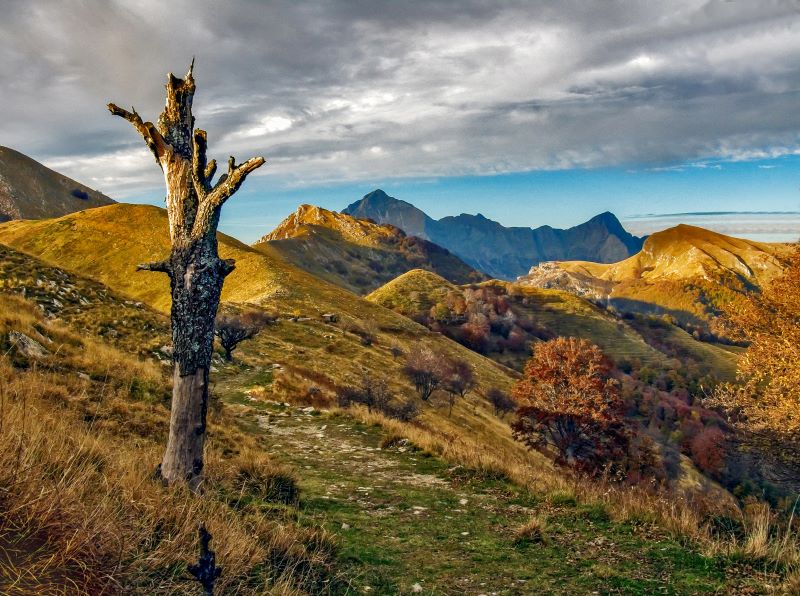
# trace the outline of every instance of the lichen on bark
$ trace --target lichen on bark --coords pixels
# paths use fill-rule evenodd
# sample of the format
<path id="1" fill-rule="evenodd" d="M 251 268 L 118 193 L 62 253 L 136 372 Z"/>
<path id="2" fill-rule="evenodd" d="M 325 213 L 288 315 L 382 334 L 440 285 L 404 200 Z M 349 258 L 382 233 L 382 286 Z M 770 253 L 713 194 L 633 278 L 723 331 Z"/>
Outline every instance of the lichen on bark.
<path id="1" fill-rule="evenodd" d="M 167 483 L 186 481 L 195 491 L 201 486 L 208 397 L 208 376 L 213 350 L 214 322 L 225 277 L 234 269 L 234 261 L 219 259 L 216 235 L 221 207 L 238 189 L 250 173 L 265 163 L 263 157 L 254 157 L 237 166 L 233 156 L 228 159 L 228 170 L 213 184 L 217 161 L 207 161 L 207 133 L 194 127 L 192 105 L 195 88 L 192 63 L 184 80 L 169 74 L 166 86 L 166 104 L 155 125 L 142 119 L 134 108 L 129 111 L 112 104 L 107 105 L 111 113 L 127 120 L 140 134 L 164 173 L 166 188 L 171 252 L 168 258 L 159 262 L 140 264 L 137 269 L 167 273 L 170 278 L 172 300 L 171 315 L 173 340 L 174 380 L 169 439 L 159 471 Z"/>

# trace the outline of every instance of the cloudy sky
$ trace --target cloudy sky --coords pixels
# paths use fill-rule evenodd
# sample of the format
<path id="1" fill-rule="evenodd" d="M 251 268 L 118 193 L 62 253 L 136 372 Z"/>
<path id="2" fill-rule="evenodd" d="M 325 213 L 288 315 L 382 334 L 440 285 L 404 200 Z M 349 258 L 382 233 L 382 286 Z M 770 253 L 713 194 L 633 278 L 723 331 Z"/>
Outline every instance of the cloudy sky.
<path id="1" fill-rule="evenodd" d="M 265 232 L 302 201 L 339 209 L 377 186 L 438 216 L 476 211 L 510 225 L 572 225 L 606 209 L 626 218 L 645 214 L 693 211 L 800 211 L 800 2 L 794 0 L 619 2 L 613 0 L 540 2 L 454 1 L 303 1 L 79 0 L 0 0 L 0 141 L 118 199 L 157 203 L 163 199 L 162 179 L 145 146 L 125 122 L 107 114 L 107 101 L 133 106 L 147 118 L 155 119 L 162 105 L 165 72 L 183 73 L 194 55 L 198 88 L 194 104 L 198 125 L 208 130 L 211 153 L 217 157 L 263 155 L 269 160 L 227 207 L 223 228 L 247 241 Z"/>

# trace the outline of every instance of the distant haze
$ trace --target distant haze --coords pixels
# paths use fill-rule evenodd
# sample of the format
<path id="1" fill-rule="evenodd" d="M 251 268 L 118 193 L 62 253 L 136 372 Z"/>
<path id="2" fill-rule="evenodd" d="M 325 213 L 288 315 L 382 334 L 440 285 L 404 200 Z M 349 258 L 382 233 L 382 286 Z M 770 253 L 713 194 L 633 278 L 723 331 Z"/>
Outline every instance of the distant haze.
<path id="1" fill-rule="evenodd" d="M 648 235 L 681 224 L 686 224 L 706 228 L 726 235 L 764 242 L 798 242 L 800 238 L 800 212 L 698 212 L 696 213 L 684 213 L 653 215 L 635 215 L 621 218 L 624 227 L 633 234 L 639 236 Z"/>

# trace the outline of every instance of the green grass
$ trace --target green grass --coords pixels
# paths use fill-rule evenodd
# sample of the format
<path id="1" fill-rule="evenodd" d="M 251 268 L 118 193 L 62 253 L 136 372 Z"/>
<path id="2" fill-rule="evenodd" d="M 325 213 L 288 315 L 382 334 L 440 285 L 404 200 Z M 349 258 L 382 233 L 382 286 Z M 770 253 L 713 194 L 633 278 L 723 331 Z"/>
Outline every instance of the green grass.
<path id="1" fill-rule="evenodd" d="M 527 299 L 528 306 L 522 306 L 533 319 L 559 335 L 577 337 L 588 340 L 596 344 L 608 355 L 616 361 L 636 358 L 647 364 L 661 365 L 666 361 L 665 356 L 647 344 L 638 333 L 623 322 L 611 316 L 599 308 L 580 298 L 559 290 L 543 290 L 524 288 L 524 295 Z"/>
<path id="2" fill-rule="evenodd" d="M 708 594 L 758 585 L 726 567 L 725 560 L 701 556 L 648 524 L 619 523 L 612 521 L 603 506 L 578 506 L 573 497 L 543 499 L 505 481 L 470 473 L 404 446 L 379 449 L 384 436 L 381 428 L 357 423 L 345 415 L 312 415 L 275 405 L 264 406 L 241 412 L 240 417 L 259 416 L 266 449 L 299 471 L 301 494 L 299 522 L 311 526 L 321 525 L 340 536 L 339 560 L 358 591 L 379 594 L 410 593 L 416 583 L 428 594 L 518 594 L 539 593 Z M 547 519 L 543 542 L 514 541 L 514 530 L 533 515 Z"/>

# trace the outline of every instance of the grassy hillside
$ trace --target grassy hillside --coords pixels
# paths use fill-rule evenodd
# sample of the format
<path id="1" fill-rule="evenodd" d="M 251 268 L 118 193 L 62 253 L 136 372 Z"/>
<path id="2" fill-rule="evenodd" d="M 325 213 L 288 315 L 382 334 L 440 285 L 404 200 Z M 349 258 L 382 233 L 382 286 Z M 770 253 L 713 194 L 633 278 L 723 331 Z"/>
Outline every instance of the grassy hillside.
<path id="1" fill-rule="evenodd" d="M 107 196 L 46 167 L 32 159 L 12 149 L 0 146 L 0 221 L 15 219 L 38 219 L 54 217 L 86 209 L 111 204 L 115 202 Z"/>
<path id="2" fill-rule="evenodd" d="M 69 581 L 75 593 L 97 593 L 99 584 L 140 593 L 187 593 L 183 564 L 196 556 L 195 531 L 198 516 L 209 523 L 219 564 L 225 566 L 221 593 L 336 594 L 359 592 L 391 594 L 417 591 L 472 594 L 617 590 L 633 594 L 673 589 L 685 593 L 759 591 L 765 582 L 780 582 L 781 573 L 754 571 L 749 550 L 713 541 L 698 531 L 701 513 L 642 491 L 619 489 L 569 477 L 512 441 L 506 423 L 483 406 L 482 395 L 488 386 L 508 387 L 513 373 L 398 315 L 276 261 L 274 271 L 293 284 L 285 299 L 271 294 L 262 303 L 285 314 L 278 323 L 240 346 L 233 364 L 214 357 L 207 491 L 199 497 L 165 489 L 149 479 L 166 431 L 168 382 L 156 348 L 167 332 L 166 316 L 115 290 L 12 249 L 3 248 L 0 273 L 0 335 L 4 340 L 0 380 L 5 402 L 0 438 L 4 458 L 0 480 L 6 503 L 13 503 L 20 515 L 0 524 L 0 544 L 7 553 L 10 532 L 22 532 L 12 546 L 25 555 L 2 564 L 22 578 L 21 589 L 44 594 Z M 331 408 L 332 388 L 366 368 L 387 378 L 394 393 L 413 395 L 399 371 L 403 361 L 391 347 L 407 352 L 428 345 L 470 361 L 480 384 L 448 417 L 438 395 L 412 425 L 361 411 Z M 115 263 L 129 264 L 118 252 L 137 245 L 133 231 L 120 222 L 113 243 L 102 232 L 93 238 Z M 22 332 L 46 348 L 42 356 L 25 356 L 9 343 L 10 331 Z M 325 324 L 314 314 L 338 305 L 339 324 Z M 38 508 L 41 493 L 59 495 L 58 507 Z M 373 342 L 366 346 L 358 328 L 373 323 Z M 299 488 L 299 501 L 282 497 L 291 487 Z M 78 255 L 62 252 L 63 259 L 80 264 Z M 262 267 L 274 266 L 262 255 Z"/>
<path id="3" fill-rule="evenodd" d="M 421 269 L 415 269 L 401 275 L 367 295 L 366 299 L 409 317 L 426 312 L 435 304 L 445 298 L 448 293 L 459 291 L 457 286 L 437 274 Z"/>
<path id="4" fill-rule="evenodd" d="M 197 560 L 197 523 L 202 520 L 213 534 L 218 565 L 226 567 L 218 586 L 219 593 L 342 593 L 347 585 L 331 568 L 335 544 L 329 533 L 291 521 L 298 511 L 296 502 L 283 500 L 268 489 L 272 485 L 291 487 L 297 482 L 292 470 L 267 455 L 258 437 L 243 431 L 235 418 L 217 404 L 210 409 L 205 490 L 202 495 L 164 488 L 152 475 L 163 451 L 169 420 L 169 378 L 156 360 L 137 358 L 127 347 L 138 338 L 152 344 L 159 341 L 165 319 L 142 305 L 127 304 L 106 287 L 4 250 L 0 310 L 0 490 L 3 496 L 0 506 L 0 591 L 4 594 L 161 594 L 194 593 L 197 587 L 187 580 L 185 563 Z M 16 284 L 27 275 L 42 281 L 34 295 L 23 299 Z M 131 327 L 125 323 L 136 315 L 153 323 L 153 327 Z M 93 328 L 86 328 L 85 313 L 90 312 Z M 20 349 L 19 337 L 28 338 L 28 347 Z M 247 476 L 263 483 L 242 483 Z"/>
<path id="5" fill-rule="evenodd" d="M 257 369 L 278 364 L 274 388 L 277 399 L 316 387 L 330 398 L 339 384 L 350 383 L 364 368 L 390 380 L 393 390 L 408 395 L 413 390 L 402 374 L 403 358 L 396 355 L 427 345 L 451 357 L 467 360 L 475 369 L 479 384 L 475 395 L 476 401 L 491 387 L 509 388 L 515 373 L 389 310 L 354 296 L 349 292 L 319 279 L 291 265 L 268 244 L 256 250 L 220 233 L 220 253 L 222 257 L 236 259 L 236 269 L 225 281 L 223 301 L 256 304 L 279 313 L 282 321 L 249 343 L 255 351 L 252 359 L 244 348 L 239 357 Z M 168 280 L 161 273 L 135 272 L 136 263 L 161 259 L 169 252 L 165 211 L 156 207 L 118 204 L 57 219 L 37 222 L 10 222 L 0 225 L 0 242 L 32 254 L 64 269 L 93 277 L 119 292 L 163 311 L 169 310 Z M 515 450 L 520 448 L 511 441 L 509 428 L 492 416 L 488 407 L 470 408 L 457 408 L 452 420 L 440 420 L 443 428 L 460 425 L 474 436 L 495 439 L 499 437 Z M 322 313 L 336 313 L 339 319 L 335 324 L 324 323 Z M 371 335 L 372 345 L 363 345 L 366 333 Z M 443 418 L 435 409 L 426 415 Z"/>
<path id="6" fill-rule="evenodd" d="M 93 278 L 113 288 L 165 312 L 169 309 L 169 284 L 165 275 L 136 271 L 136 264 L 165 258 L 169 253 L 169 238 L 165 211 L 155 206 L 116 204 L 49 220 L 8 222 L 0 226 L 0 241 L 60 266 Z M 236 270 L 226 280 L 222 299 L 233 301 L 257 301 L 275 294 L 279 295 L 292 293 L 294 270 L 286 266 L 282 258 L 269 251 L 266 257 L 233 238 L 219 234 L 220 253 L 223 258 L 235 258 Z"/>
<path id="7" fill-rule="evenodd" d="M 503 349 L 487 348 L 487 355 L 506 365 L 519 370 L 530 355 L 529 343 L 556 336 L 573 336 L 588 339 L 602 348 L 609 356 L 618 361 L 635 358 L 649 364 L 660 365 L 665 363 L 666 357 L 650 346 L 630 327 L 587 301 L 562 291 L 525 287 L 521 288 L 510 283 L 493 280 L 479 286 L 491 290 L 492 297 L 498 294 L 511 311 L 518 325 L 512 328 L 512 333 L 524 333 L 524 340 L 521 345 Z M 427 272 L 412 271 L 392 281 L 367 296 L 369 300 L 418 320 L 430 317 L 431 308 L 436 304 L 455 303 L 464 294 L 471 299 L 469 288 L 459 288 Z M 431 321 L 433 328 L 440 328 L 453 337 L 458 336 L 458 326 L 469 320 L 471 306 L 467 305 L 465 315 L 453 314 L 450 323 L 441 316 L 439 321 Z"/>
<path id="8" fill-rule="evenodd" d="M 310 205 L 301 205 L 296 212 L 285 219 L 275 230 L 258 241 L 253 247 L 260 249 L 268 245 L 293 264 L 321 278 L 359 294 L 365 294 L 397 276 L 417 267 L 432 271 L 456 283 L 479 281 L 486 278 L 450 252 L 426 240 L 406 235 L 402 230 L 390 225 L 381 225 Z"/>
<path id="9" fill-rule="evenodd" d="M 0 587 L 4 593 L 196 593 L 184 565 L 196 559 L 196 521 L 203 520 L 213 535 L 217 561 L 224 569 L 217 592 L 245 594 L 373 594 L 434 593 L 510 593 L 604 590 L 608 585 L 624 593 L 650 593 L 667 585 L 684 593 L 749 590 L 778 576 L 754 573 L 725 556 L 708 555 L 685 545 L 644 518 L 619 522 L 601 502 L 585 503 L 558 481 L 537 493 L 502 476 L 489 454 L 479 455 L 477 447 L 428 430 L 371 418 L 364 412 L 322 411 L 278 403 L 257 393 L 278 381 L 241 362 L 225 366 L 219 373 L 210 417 L 206 489 L 201 496 L 165 488 L 151 478 L 164 442 L 167 419 L 168 378 L 153 361 L 141 360 L 108 345 L 105 338 L 53 319 L 9 284 L 0 289 L 0 337 L 21 332 L 47 346 L 45 354 L 29 357 L 6 345 L 0 360 L 0 385 L 4 395 L 0 433 L 4 514 L 0 520 L 3 571 Z M 16 274 L 22 274 L 26 261 L 37 279 L 55 280 L 67 275 L 74 295 L 89 299 L 103 287 L 9 250 Z M 36 295 L 39 305 L 59 300 L 59 287 L 45 283 Z M 98 328 L 114 327 L 114 308 L 95 311 Z M 257 356 L 257 346 L 248 345 L 248 358 Z M 401 438 L 406 433 L 424 448 Z"/>
<path id="10" fill-rule="evenodd" d="M 724 333 L 716 320 L 726 305 L 739 300 L 743 294 L 757 289 L 777 276 L 782 271 L 781 258 L 787 246 L 766 244 L 730 237 L 694 226 L 680 225 L 648 237 L 639 253 L 625 260 L 611 264 L 571 261 L 549 264 L 532 270 L 521 283 L 541 287 L 551 287 L 555 284 L 577 294 L 604 301 L 623 311 L 671 315 L 684 326 L 698 327 L 714 334 Z M 557 268 L 562 274 L 554 274 Z"/>
<path id="11" fill-rule="evenodd" d="M 658 365 L 664 364 L 665 359 L 664 355 L 651 347 L 636 332 L 623 322 L 585 300 L 563 291 L 553 290 L 541 290 L 533 288 L 517 288 L 511 283 L 514 292 L 518 292 L 520 309 L 556 335 L 577 337 L 587 339 L 601 347 L 605 353 L 618 362 L 623 360 L 638 359 L 643 362 Z"/>
<path id="12" fill-rule="evenodd" d="M 619 282 L 636 279 L 647 280 L 671 279 L 680 280 L 694 277 L 723 278 L 733 276 L 748 284 L 758 285 L 775 277 L 783 269 L 775 255 L 780 251 L 777 246 L 727 236 L 695 226 L 680 225 L 649 236 L 639 254 L 617 263 L 605 264 L 574 261 L 561 263 L 561 267 L 567 270 L 586 272 L 594 277 Z"/>
<path id="13" fill-rule="evenodd" d="M 500 292 L 520 326 L 514 330 L 524 333 L 524 349 L 492 349 L 490 343 L 486 355 L 505 365 L 520 371 L 530 352 L 530 344 L 555 336 L 573 336 L 587 339 L 596 344 L 617 363 L 635 363 L 666 369 L 676 366 L 676 358 L 683 362 L 694 362 L 702 373 L 726 380 L 734 379 L 739 348 L 698 341 L 682 329 L 660 318 L 647 316 L 619 318 L 583 298 L 562 290 L 544 289 L 493 280 L 480 285 Z M 406 273 L 368 295 L 367 299 L 441 331 L 451 337 L 459 338 L 458 326 L 469 319 L 469 315 L 454 317 L 450 323 L 430 319 L 436 304 L 454 304 L 453 297 L 470 293 L 468 288 L 460 288 L 429 272 L 416 270 Z"/>

